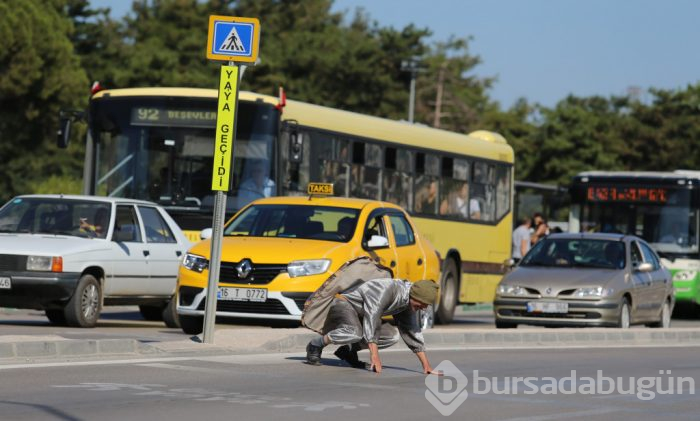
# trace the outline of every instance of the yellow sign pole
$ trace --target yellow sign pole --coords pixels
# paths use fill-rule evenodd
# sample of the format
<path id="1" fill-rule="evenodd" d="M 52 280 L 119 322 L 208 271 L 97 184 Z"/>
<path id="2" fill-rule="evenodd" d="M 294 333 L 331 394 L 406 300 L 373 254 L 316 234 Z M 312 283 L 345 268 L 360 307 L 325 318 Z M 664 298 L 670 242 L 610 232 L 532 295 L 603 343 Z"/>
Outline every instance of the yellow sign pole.
<path id="1" fill-rule="evenodd" d="M 238 97 L 239 67 L 232 62 L 227 65 L 221 65 L 219 89 L 212 180 L 212 190 L 216 192 L 215 196 L 210 255 L 208 284 L 206 298 L 203 332 L 203 343 L 214 343 L 214 332 L 221 259 L 221 249 L 225 217 L 227 193 L 230 187 L 231 174 L 233 170 L 232 159 L 236 134 L 236 108 Z"/>
<path id="2" fill-rule="evenodd" d="M 232 65 L 221 65 L 218 101 L 213 168 L 212 185 L 211 189 L 214 191 L 228 191 L 231 177 L 231 159 L 235 134 L 234 119 L 236 110 L 238 90 L 238 78 L 239 70 L 238 66 Z"/>

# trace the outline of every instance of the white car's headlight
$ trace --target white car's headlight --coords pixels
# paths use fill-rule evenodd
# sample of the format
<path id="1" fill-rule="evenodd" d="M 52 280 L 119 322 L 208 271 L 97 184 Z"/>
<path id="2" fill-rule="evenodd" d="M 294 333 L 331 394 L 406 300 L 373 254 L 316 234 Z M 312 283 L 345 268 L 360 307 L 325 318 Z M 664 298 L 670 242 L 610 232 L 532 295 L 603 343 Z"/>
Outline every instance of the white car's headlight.
<path id="1" fill-rule="evenodd" d="M 597 298 L 609 296 L 613 294 L 614 290 L 609 288 L 597 287 L 583 287 L 585 288 L 580 288 L 574 291 L 571 297 L 578 298 Z"/>
<path id="2" fill-rule="evenodd" d="M 515 296 L 521 296 L 530 295 L 526 288 L 520 286 L 508 285 L 499 285 L 496 292 L 500 295 Z"/>
<path id="3" fill-rule="evenodd" d="M 314 275 L 323 273 L 327 271 L 331 263 L 331 261 L 327 259 L 318 259 L 316 260 L 300 260 L 289 263 L 287 269 L 288 273 L 291 278 L 302 276 Z"/>
<path id="4" fill-rule="evenodd" d="M 681 270 L 676 272 L 673 276 L 673 281 L 690 281 L 694 279 L 697 275 L 697 271 L 693 270 Z"/>
<path id="5" fill-rule="evenodd" d="M 201 256 L 193 254 L 186 253 L 182 263 L 182 265 L 188 269 L 201 273 L 203 270 L 207 269 L 209 264 L 209 260 Z"/>
<path id="6" fill-rule="evenodd" d="M 26 270 L 31 271 L 45 271 L 62 272 L 63 265 L 63 261 L 61 257 L 41 256 L 27 256 Z"/>

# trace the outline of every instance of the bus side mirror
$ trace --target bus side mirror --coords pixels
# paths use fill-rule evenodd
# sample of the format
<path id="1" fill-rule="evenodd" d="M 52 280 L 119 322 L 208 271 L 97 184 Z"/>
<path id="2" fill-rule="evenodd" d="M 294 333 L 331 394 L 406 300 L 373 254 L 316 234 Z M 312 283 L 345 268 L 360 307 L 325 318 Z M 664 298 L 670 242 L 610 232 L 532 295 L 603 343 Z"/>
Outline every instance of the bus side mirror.
<path id="1" fill-rule="evenodd" d="M 68 147 L 70 139 L 71 123 L 72 120 L 71 117 L 64 117 L 60 117 L 59 126 L 57 133 L 57 146 L 62 149 L 64 149 Z"/>
<path id="2" fill-rule="evenodd" d="M 298 163 L 302 161 L 303 157 L 303 140 L 301 135 L 295 130 L 290 132 L 289 137 L 290 141 L 289 146 L 289 161 Z"/>

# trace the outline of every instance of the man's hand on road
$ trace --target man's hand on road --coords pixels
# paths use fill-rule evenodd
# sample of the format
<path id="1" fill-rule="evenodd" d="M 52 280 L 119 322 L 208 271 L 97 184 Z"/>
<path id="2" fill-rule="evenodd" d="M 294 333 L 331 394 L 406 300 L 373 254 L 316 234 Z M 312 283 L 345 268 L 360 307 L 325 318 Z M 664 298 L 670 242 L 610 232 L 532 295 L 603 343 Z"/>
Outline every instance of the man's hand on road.
<path id="1" fill-rule="evenodd" d="M 371 362 L 370 370 L 375 372 L 379 374 L 382 370 L 382 366 L 381 361 L 379 357 L 377 345 L 376 343 L 369 343 L 368 345 L 370 353 L 370 364 Z"/>

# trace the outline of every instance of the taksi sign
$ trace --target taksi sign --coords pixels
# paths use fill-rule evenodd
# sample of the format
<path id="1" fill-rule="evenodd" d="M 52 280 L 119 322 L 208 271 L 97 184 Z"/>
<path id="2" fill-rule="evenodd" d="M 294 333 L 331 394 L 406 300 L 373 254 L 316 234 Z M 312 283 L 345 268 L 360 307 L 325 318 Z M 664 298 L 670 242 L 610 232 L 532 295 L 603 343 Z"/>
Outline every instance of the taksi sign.
<path id="1" fill-rule="evenodd" d="M 234 122 L 237 99 L 237 90 L 239 67 L 223 65 L 221 67 L 217 114 L 216 119 L 216 131 L 213 166 L 212 181 L 212 190 L 217 191 L 228 191 L 231 171 L 231 160 L 235 130 L 235 126 Z"/>
<path id="2" fill-rule="evenodd" d="M 238 62 L 253 63 L 257 60 L 260 34 L 260 24 L 258 18 L 233 17 L 212 15 L 209 20 L 209 24 L 207 48 L 206 54 L 208 59 L 213 60 L 221 60 Z"/>

